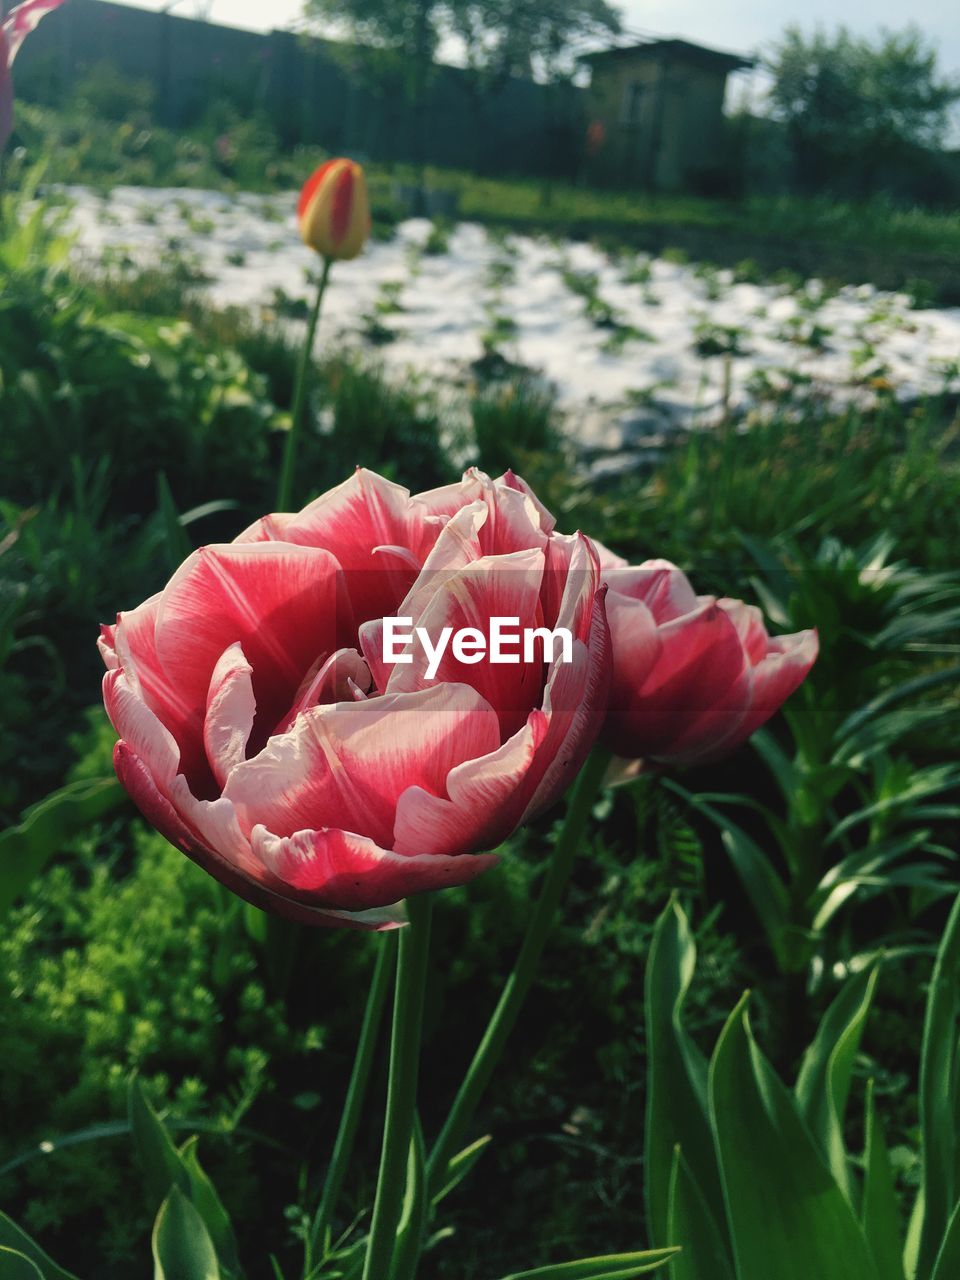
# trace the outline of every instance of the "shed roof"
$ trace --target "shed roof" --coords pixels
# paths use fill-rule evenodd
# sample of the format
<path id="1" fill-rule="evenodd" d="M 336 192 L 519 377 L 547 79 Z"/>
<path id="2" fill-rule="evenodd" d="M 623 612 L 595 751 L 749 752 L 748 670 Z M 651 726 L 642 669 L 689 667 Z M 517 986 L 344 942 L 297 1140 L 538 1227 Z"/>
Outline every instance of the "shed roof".
<path id="1" fill-rule="evenodd" d="M 633 45 L 612 48 L 582 55 L 579 60 L 593 66 L 619 60 L 648 58 L 658 61 L 678 61 L 713 67 L 719 70 L 731 71 L 753 67 L 756 60 L 750 57 L 714 49 L 677 38 L 647 40 Z"/>

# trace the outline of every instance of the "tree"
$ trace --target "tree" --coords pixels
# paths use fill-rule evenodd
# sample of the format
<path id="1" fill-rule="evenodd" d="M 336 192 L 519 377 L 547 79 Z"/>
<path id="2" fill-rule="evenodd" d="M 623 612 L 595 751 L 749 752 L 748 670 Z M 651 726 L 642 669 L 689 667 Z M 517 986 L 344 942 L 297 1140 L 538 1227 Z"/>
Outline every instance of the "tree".
<path id="1" fill-rule="evenodd" d="M 774 114 L 786 124 L 801 186 L 814 190 L 846 178 L 858 183 L 861 195 L 873 192 L 886 164 L 912 150 L 941 146 L 948 125 L 950 108 L 960 97 L 960 81 L 942 78 L 938 75 L 936 51 L 914 26 L 897 33 L 884 30 L 874 42 L 854 36 L 842 26 L 831 37 L 820 29 L 808 38 L 795 26 L 788 28 L 767 64 L 773 78 L 770 96 Z"/>
<path id="2" fill-rule="evenodd" d="M 606 0 L 305 0 L 306 17 L 321 20 L 353 45 L 369 77 L 399 87 L 412 108 L 414 159 L 422 165 L 424 153 L 424 102 L 438 49 L 445 38 L 452 38 L 463 47 L 468 86 L 478 99 L 495 92 L 512 75 L 533 76 L 554 85 L 573 75 L 578 41 L 620 31 L 619 15 Z"/>

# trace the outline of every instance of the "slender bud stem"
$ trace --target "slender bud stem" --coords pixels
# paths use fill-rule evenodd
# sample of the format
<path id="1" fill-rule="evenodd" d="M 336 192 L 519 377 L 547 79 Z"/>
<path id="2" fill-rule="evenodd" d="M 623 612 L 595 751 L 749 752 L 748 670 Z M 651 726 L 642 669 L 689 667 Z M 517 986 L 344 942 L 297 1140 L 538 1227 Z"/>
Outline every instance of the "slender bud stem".
<path id="1" fill-rule="evenodd" d="M 424 990 L 427 968 L 432 900 L 430 893 L 406 900 L 410 923 L 400 935 L 391 1044 L 391 1057 L 382 1152 L 369 1241 L 362 1280 L 390 1280 L 407 1169 L 407 1164 L 414 1119 L 419 1065 Z"/>
<path id="2" fill-rule="evenodd" d="M 397 937 L 395 931 L 378 940 L 378 954 L 371 981 L 351 1076 L 334 1148 L 328 1168 L 321 1198 L 308 1235 L 305 1250 L 304 1275 L 309 1276 L 318 1246 L 325 1247 L 324 1236 L 330 1227 L 349 1163 L 353 1152 L 358 1124 L 363 1111 L 384 1008 L 395 966 Z"/>
<path id="3" fill-rule="evenodd" d="M 314 306 L 309 319 L 305 341 L 301 353 L 296 376 L 290 425 L 286 438 L 277 498 L 277 511 L 289 510 L 292 500 L 297 448 L 302 425 L 304 403 L 312 360 L 313 347 L 322 304 L 333 260 L 325 256 Z"/>
<path id="4" fill-rule="evenodd" d="M 507 1040 L 530 988 L 563 892 L 567 884 L 586 823 L 608 767 L 610 754 L 598 746 L 592 752 L 572 788 L 563 827 L 549 862 L 540 896 L 529 922 L 520 952 L 428 1161 L 428 1195 L 435 1195 L 444 1184 L 450 1159 L 456 1154 L 482 1095 L 502 1054 Z"/>

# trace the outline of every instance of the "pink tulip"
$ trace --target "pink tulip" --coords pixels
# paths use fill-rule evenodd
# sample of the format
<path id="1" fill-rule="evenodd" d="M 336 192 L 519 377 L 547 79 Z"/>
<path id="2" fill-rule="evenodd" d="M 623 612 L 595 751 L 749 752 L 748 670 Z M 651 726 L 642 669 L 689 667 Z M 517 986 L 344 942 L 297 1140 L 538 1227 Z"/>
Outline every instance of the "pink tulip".
<path id="1" fill-rule="evenodd" d="M 733 750 L 770 718 L 803 681 L 816 659 L 819 644 L 815 630 L 770 638 L 759 609 L 734 599 L 697 596 L 682 571 L 665 560 L 650 560 L 635 568 L 599 547 L 604 582 L 609 586 L 606 601 L 613 655 L 610 706 L 603 736 L 616 753 L 631 760 L 641 758 L 668 763 L 701 763 Z"/>
<path id="2" fill-rule="evenodd" d="M 26 0 L 14 8 L 0 24 L 0 151 L 5 146 L 12 132 L 13 124 L 13 95 L 11 69 L 16 55 L 23 41 L 45 15 L 62 4 L 64 0 Z"/>
<path id="3" fill-rule="evenodd" d="M 577 771 L 603 723 L 611 667 L 597 553 L 582 535 L 557 536 L 548 516 L 521 482 L 469 472 L 460 484 L 418 496 L 363 470 L 298 513 L 267 515 L 229 544 L 204 547 L 188 558 L 161 592 L 102 630 L 105 705 L 120 738 L 115 750 L 116 772 L 148 820 L 185 853 L 239 895 L 268 910 L 313 924 L 382 928 L 403 921 L 402 897 L 467 882 L 496 860 L 485 851 L 556 799 Z M 423 646 L 413 645 L 409 662 L 385 661 L 383 618 L 408 617 L 436 642 L 443 627 L 485 629 L 492 617 L 518 617 L 521 627 L 568 627 L 573 637 L 572 660 L 463 663 L 447 652 L 431 680 Z"/>

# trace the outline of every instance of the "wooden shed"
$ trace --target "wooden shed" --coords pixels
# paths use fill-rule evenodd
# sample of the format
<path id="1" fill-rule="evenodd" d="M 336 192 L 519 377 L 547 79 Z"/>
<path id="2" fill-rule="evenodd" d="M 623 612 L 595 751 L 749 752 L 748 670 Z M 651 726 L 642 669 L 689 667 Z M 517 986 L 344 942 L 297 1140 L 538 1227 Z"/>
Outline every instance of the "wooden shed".
<path id="1" fill-rule="evenodd" d="M 615 183 L 658 191 L 696 190 L 712 183 L 724 161 L 724 98 L 728 73 L 755 65 L 750 58 L 697 45 L 681 39 L 659 39 L 584 55 L 581 60 L 592 69 L 588 98 L 590 166 L 596 176 Z"/>

